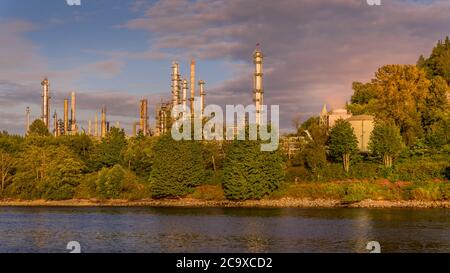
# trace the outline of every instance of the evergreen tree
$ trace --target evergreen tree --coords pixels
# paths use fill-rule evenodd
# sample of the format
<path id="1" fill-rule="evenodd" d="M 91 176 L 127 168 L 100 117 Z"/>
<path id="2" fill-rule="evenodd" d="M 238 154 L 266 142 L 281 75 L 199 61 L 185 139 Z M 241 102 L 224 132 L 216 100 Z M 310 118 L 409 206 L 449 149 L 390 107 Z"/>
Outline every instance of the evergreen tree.
<path id="1" fill-rule="evenodd" d="M 352 128 L 350 122 L 339 119 L 331 130 L 330 134 L 329 147 L 330 153 L 333 158 L 342 160 L 344 169 L 344 170 L 349 173 L 350 163 L 351 156 L 358 152 L 357 143 L 357 139 Z"/>
<path id="2" fill-rule="evenodd" d="M 50 146 L 44 147 L 28 146 L 21 154 L 18 160 L 17 169 L 16 173 L 13 179 L 12 183 L 8 189 L 9 194 L 24 199 L 37 199 L 39 198 L 57 200 L 72 198 L 76 187 L 79 183 L 84 165 L 66 146 Z"/>
<path id="3" fill-rule="evenodd" d="M 383 159 L 382 160 L 385 167 L 392 167 L 393 161 L 400 153 L 403 148 L 404 144 L 403 144 L 399 129 L 392 123 L 382 123 L 384 122 L 376 124 L 372 132 L 371 137 L 369 143 L 369 150 L 376 156 Z"/>
<path id="4" fill-rule="evenodd" d="M 47 127 L 43 121 L 39 119 L 37 119 L 30 125 L 28 134 L 30 135 L 41 136 L 49 136 L 51 135 Z"/>
<path id="5" fill-rule="evenodd" d="M 284 179 L 283 157 L 279 150 L 271 152 L 261 151 L 261 141 L 244 141 L 234 140 L 227 152 L 224 163 L 224 179 L 223 186 L 227 199 L 233 200 L 260 199 L 269 194 L 278 188 Z"/>
<path id="6" fill-rule="evenodd" d="M 170 135 L 163 135 L 154 146 L 154 159 L 150 176 L 151 195 L 156 198 L 178 198 L 186 195 L 192 192 L 194 187 L 199 185 L 205 180 L 205 171 L 202 153 L 201 144 L 197 141 L 174 141 Z"/>
<path id="7" fill-rule="evenodd" d="M 98 161 L 100 162 L 102 167 L 112 167 L 115 165 L 120 163 L 122 150 L 126 147 L 127 143 L 124 130 L 118 128 L 112 127 L 110 131 L 105 138 L 103 138 L 98 148 L 99 157 Z"/>
<path id="8" fill-rule="evenodd" d="M 433 49 L 430 57 L 426 59 L 422 56 L 418 60 L 417 64 L 420 68 L 424 68 L 427 72 L 429 78 L 431 79 L 437 76 L 441 76 L 446 80 L 449 85 L 450 83 L 450 41 L 448 35 L 444 41 L 438 41 L 437 45 Z"/>

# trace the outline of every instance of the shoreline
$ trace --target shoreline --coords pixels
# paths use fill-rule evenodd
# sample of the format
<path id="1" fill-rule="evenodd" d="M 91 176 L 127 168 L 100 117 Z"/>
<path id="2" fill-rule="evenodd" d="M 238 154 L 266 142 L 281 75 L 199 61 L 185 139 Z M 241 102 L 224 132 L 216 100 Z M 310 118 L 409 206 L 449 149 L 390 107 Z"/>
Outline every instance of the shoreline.
<path id="1" fill-rule="evenodd" d="M 230 201 L 226 200 L 220 201 L 213 201 L 187 198 L 181 199 L 163 199 L 159 200 L 151 199 L 138 200 L 134 201 L 122 200 L 94 200 L 76 199 L 60 201 L 32 200 L 33 201 L 15 200 L 0 200 L 0 208 L 3 207 L 139 207 L 194 208 L 450 208 L 450 201 L 415 201 L 397 200 L 393 201 L 383 200 L 368 200 L 352 203 L 344 203 L 339 200 L 333 200 L 315 199 L 317 200 L 288 198 L 239 201 Z"/>

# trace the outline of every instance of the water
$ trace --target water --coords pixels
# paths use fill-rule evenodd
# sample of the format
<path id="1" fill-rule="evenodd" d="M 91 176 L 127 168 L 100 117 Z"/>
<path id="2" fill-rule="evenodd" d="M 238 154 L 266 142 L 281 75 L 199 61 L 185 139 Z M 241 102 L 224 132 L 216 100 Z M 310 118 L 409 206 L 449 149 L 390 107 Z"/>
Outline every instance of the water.
<path id="1" fill-rule="evenodd" d="M 365 248 L 368 241 L 379 241 L 383 252 L 450 252 L 450 211 L 445 209 L 246 209 L 224 208 L 0 208 L 0 252 L 68 252 L 65 247 L 69 241 L 77 241 L 81 244 L 82 252 L 236 252 L 368 252 Z"/>

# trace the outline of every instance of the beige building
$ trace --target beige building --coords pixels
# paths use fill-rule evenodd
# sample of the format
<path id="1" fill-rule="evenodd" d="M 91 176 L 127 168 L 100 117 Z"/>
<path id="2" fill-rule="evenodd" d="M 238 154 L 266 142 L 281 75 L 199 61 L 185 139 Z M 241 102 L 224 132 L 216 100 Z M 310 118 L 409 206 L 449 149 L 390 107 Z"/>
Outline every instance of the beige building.
<path id="1" fill-rule="evenodd" d="M 374 117 L 370 115 L 358 115 L 348 118 L 347 120 L 351 125 L 357 138 L 358 142 L 358 146 L 359 150 L 363 152 L 367 152 L 368 150 L 368 145 L 370 138 L 372 132 L 374 128 Z"/>
<path id="2" fill-rule="evenodd" d="M 368 145 L 370 138 L 372 132 L 374 127 L 374 117 L 370 115 L 359 115 L 353 116 L 348 110 L 344 109 L 338 109 L 327 112 L 325 104 L 320 114 L 320 123 L 327 126 L 328 128 L 332 128 L 335 124 L 337 120 L 341 119 L 346 120 L 350 123 L 353 129 L 358 141 L 358 147 L 360 151 L 364 152 L 368 152 Z"/>
<path id="3" fill-rule="evenodd" d="M 336 121 L 340 119 L 346 120 L 352 116 L 352 115 L 348 110 L 344 109 L 334 109 L 336 110 L 332 110 L 328 115 L 328 127 L 331 128 L 335 125 Z"/>

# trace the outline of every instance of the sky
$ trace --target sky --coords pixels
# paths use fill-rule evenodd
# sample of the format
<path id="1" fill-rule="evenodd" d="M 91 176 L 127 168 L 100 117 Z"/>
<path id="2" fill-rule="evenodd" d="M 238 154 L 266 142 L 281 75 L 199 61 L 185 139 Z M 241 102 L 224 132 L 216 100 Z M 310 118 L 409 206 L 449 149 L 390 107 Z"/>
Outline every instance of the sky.
<path id="1" fill-rule="evenodd" d="M 342 108 L 350 98 L 352 81 L 369 81 L 380 66 L 388 64 L 414 64 L 421 54 L 428 56 L 433 46 L 450 33 L 450 0 L 381 0 L 381 6 L 371 6 L 364 0 L 189 0 L 146 1 L 142 0 L 81 0 L 81 6 L 68 6 L 65 0 L 30 1 L 26 0 L 0 0 L 0 129 L 16 134 L 24 134 L 26 106 L 30 106 L 32 119 L 39 118 L 41 114 L 41 82 L 45 76 L 50 79 L 51 113 L 55 110 L 62 116 L 63 101 L 72 90 L 77 92 L 77 120 L 86 131 L 88 119 L 92 120 L 104 104 L 108 109 L 108 120 L 112 123 L 119 121 L 127 133 L 131 133 L 132 123 L 139 118 L 139 100 L 146 97 L 149 101 L 152 127 L 156 103 L 170 99 L 170 78 L 172 61 L 180 62 L 182 76 L 188 76 L 190 58 L 197 59 L 197 78 L 206 81 L 206 104 L 252 104 L 253 67 L 252 54 L 258 42 L 264 55 L 264 78 L 265 104 L 280 105 L 280 120 L 282 131 L 293 130 L 292 120 L 296 118 L 303 120 L 319 113 L 325 103 L 329 109 Z"/>

